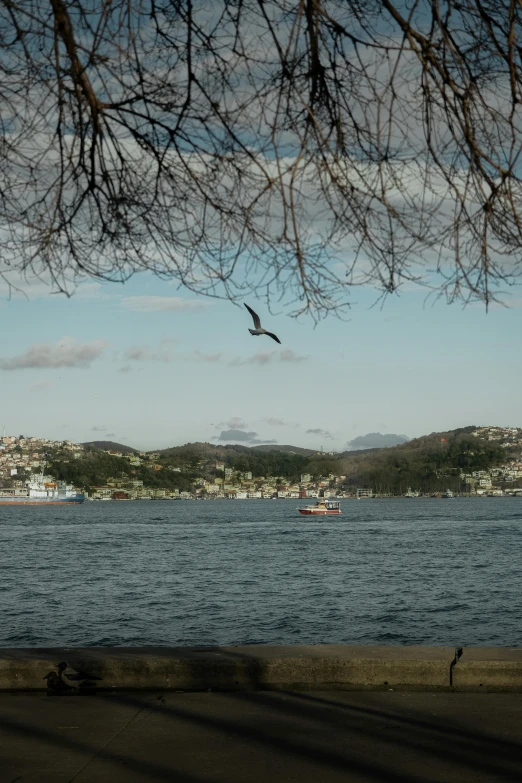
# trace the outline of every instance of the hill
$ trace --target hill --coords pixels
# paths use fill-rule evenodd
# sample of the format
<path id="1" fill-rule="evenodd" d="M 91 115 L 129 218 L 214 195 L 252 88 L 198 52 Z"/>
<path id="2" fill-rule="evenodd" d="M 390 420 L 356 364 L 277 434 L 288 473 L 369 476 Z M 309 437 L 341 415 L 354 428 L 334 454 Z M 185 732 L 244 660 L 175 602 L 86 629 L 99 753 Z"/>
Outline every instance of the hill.
<path id="1" fill-rule="evenodd" d="M 383 434 L 379 432 L 374 432 L 356 437 L 349 442 L 348 446 L 351 451 L 360 450 L 365 450 L 369 448 L 384 448 L 391 447 L 402 444 L 410 440 L 409 436 L 394 434 Z"/>
<path id="2" fill-rule="evenodd" d="M 358 487 L 371 487 L 379 493 L 403 494 L 409 486 L 424 491 L 437 491 L 449 488 L 459 491 L 462 483 L 461 474 L 489 468 L 506 460 L 506 450 L 497 442 L 488 440 L 487 436 L 476 436 L 476 428 L 472 426 L 449 431 L 431 433 L 399 445 L 382 448 L 349 450 L 339 454 L 328 454 L 289 445 L 280 446 L 271 444 L 257 446 L 231 445 L 221 446 L 205 443 L 193 443 L 163 451 L 157 460 L 165 465 L 176 465 L 184 474 L 221 475 L 221 463 L 235 473 L 251 473 L 253 477 L 270 476 L 297 482 L 303 473 L 316 477 L 341 476 L 345 488 L 351 490 Z"/>
<path id="3" fill-rule="evenodd" d="M 154 450 L 150 453 L 156 453 L 162 458 L 170 457 L 184 459 L 188 459 L 197 455 L 200 459 L 207 458 L 207 459 L 214 458 L 220 460 L 225 458 L 230 452 L 241 453 L 250 451 L 250 447 L 239 445 L 229 445 L 218 445 L 205 442 L 190 442 L 181 446 L 175 446 L 160 450 Z"/>
<path id="4" fill-rule="evenodd" d="M 138 453 L 136 449 L 122 444 L 110 441 L 91 441 L 79 444 L 87 448 L 95 448 L 100 449 L 106 451 L 113 451 L 120 452 L 123 454 L 134 453 Z"/>
<path id="5" fill-rule="evenodd" d="M 466 482 L 461 478 L 461 474 L 469 475 L 475 471 L 487 471 L 492 467 L 504 464 L 507 460 L 520 455 L 521 445 L 514 434 L 511 442 L 503 441 L 501 436 L 491 438 L 488 432 L 481 433 L 482 428 L 471 426 L 442 432 L 434 432 L 391 448 L 361 451 L 350 454 L 344 453 L 337 466 L 338 474 L 346 476 L 345 486 L 368 486 L 381 493 L 403 494 L 409 487 L 425 492 L 439 491 L 448 488 L 459 491 L 465 489 Z"/>
<path id="6" fill-rule="evenodd" d="M 223 445 L 213 444 L 206 442 L 195 442 L 160 450 L 153 451 L 161 456 L 184 456 L 197 454 L 202 458 L 209 458 L 214 457 L 218 459 L 225 459 L 233 453 L 244 454 L 281 452 L 291 454 L 297 454 L 303 456 L 310 456 L 318 454 L 317 450 L 288 445 L 268 444 L 264 445 L 248 446 L 240 444 L 229 444 Z"/>
<path id="7" fill-rule="evenodd" d="M 262 445 L 250 447 L 250 450 L 256 452 L 283 452 L 292 454 L 296 454 L 304 456 L 312 456 L 320 453 L 316 450 L 288 445 L 272 445 L 268 444 L 266 445 Z"/>
<path id="8" fill-rule="evenodd" d="M 368 486 L 380 494 L 404 494 L 408 487 L 428 493 L 445 490 L 464 491 L 472 482 L 472 472 L 489 470 L 495 467 L 517 464 L 522 452 L 522 428 L 470 427 L 440 432 L 434 432 L 393 447 L 348 451 L 338 454 L 325 454 L 309 449 L 285 445 L 246 446 L 239 444 L 218 445 L 204 442 L 197 442 L 140 455 L 138 460 L 129 461 L 128 456 L 137 452 L 130 447 L 110 441 L 94 441 L 86 443 L 85 455 L 72 461 L 66 449 L 57 450 L 53 455 L 50 467 L 52 474 L 83 487 L 97 486 L 112 481 L 143 482 L 144 486 L 188 490 L 207 481 L 212 482 L 226 478 L 232 482 L 273 477 L 277 483 L 300 483 L 302 474 L 309 474 L 313 481 L 337 481 L 337 485 L 349 491 Z M 497 471 L 498 482 L 503 483 L 505 473 Z M 123 453 L 122 457 L 106 454 L 108 450 Z M 515 481 L 510 473 L 510 485 L 515 487 Z"/>

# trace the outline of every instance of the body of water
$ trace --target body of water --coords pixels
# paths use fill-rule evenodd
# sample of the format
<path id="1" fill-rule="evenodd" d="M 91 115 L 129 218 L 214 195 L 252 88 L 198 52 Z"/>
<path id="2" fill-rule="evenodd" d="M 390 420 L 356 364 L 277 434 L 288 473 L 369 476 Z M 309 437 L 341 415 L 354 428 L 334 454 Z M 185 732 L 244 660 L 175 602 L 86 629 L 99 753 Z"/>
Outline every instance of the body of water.
<path id="1" fill-rule="evenodd" d="M 349 643 L 521 646 L 522 578 L 522 498 L 480 498 L 426 499 L 341 500 L 342 517 L 301 517 L 297 512 L 298 500 L 97 502 L 76 506 L 0 507 L 0 647 L 70 646 Z"/>

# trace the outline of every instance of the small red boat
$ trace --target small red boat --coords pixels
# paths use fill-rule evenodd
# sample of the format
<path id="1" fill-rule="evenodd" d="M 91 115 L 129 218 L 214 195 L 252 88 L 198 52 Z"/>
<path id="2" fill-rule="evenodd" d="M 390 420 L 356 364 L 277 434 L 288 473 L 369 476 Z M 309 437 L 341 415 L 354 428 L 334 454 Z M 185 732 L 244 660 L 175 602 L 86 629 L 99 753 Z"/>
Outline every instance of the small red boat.
<path id="1" fill-rule="evenodd" d="M 303 508 L 298 508 L 299 513 L 305 515 L 337 515 L 341 514 L 340 505 L 339 501 L 327 500 L 322 498 L 317 501 L 316 505 L 310 506 Z"/>

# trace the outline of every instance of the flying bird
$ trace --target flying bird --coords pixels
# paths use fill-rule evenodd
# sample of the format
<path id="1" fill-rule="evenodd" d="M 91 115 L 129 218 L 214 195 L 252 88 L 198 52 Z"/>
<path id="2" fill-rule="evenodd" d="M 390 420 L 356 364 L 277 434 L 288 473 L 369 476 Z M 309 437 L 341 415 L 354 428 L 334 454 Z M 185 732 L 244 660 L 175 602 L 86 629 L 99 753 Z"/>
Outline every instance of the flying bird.
<path id="1" fill-rule="evenodd" d="M 281 342 L 276 335 L 272 333 L 267 331 L 261 326 L 261 322 L 259 317 L 246 303 L 245 306 L 246 308 L 252 316 L 255 328 L 256 329 L 249 329 L 250 335 L 257 336 L 265 334 L 270 337 L 278 343 L 281 344 Z"/>
<path id="2" fill-rule="evenodd" d="M 82 685 L 92 686 L 92 680 L 100 680 L 103 678 L 81 671 L 79 671 L 70 666 L 65 662 L 60 662 L 57 666 L 61 682 L 68 687 L 77 691 Z"/>

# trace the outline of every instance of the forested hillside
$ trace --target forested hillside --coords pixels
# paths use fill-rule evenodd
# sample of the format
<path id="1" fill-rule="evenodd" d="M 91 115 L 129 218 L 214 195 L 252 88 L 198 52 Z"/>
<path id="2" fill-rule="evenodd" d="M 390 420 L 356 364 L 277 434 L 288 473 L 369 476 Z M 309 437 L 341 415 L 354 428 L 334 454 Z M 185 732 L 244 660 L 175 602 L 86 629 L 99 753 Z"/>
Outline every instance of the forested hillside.
<path id="1" fill-rule="evenodd" d="M 250 447 L 239 445 L 218 446 L 207 443 L 192 443 L 148 454 L 129 453 L 120 457 L 89 445 L 81 458 L 71 460 L 69 454 L 56 452 L 51 455 L 48 468 L 57 478 L 69 481 L 80 487 L 101 486 L 111 481 L 125 483 L 141 480 L 145 486 L 189 491 L 199 479 L 223 479 L 225 469 L 230 479 L 251 473 L 253 479 L 273 477 L 284 483 L 299 482 L 302 474 L 310 474 L 313 479 L 335 476 L 340 478 L 341 486 L 348 490 L 358 487 L 370 487 L 379 493 L 401 494 L 409 487 L 426 492 L 448 488 L 463 489 L 462 475 L 492 468 L 520 455 L 520 448 L 514 444 L 490 440 L 472 435 L 474 426 L 424 436 L 395 447 L 351 452 L 330 456 L 307 450 L 289 447 Z"/>

